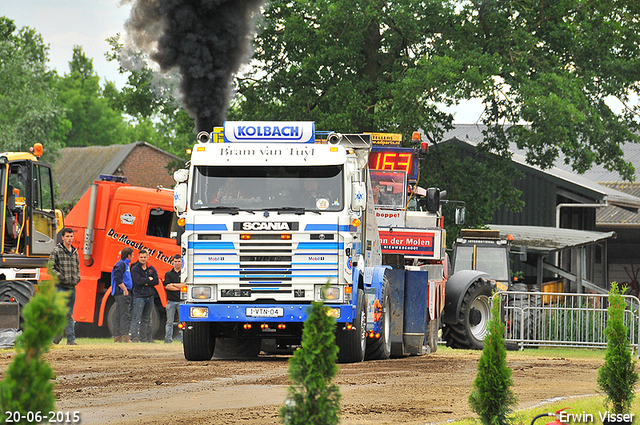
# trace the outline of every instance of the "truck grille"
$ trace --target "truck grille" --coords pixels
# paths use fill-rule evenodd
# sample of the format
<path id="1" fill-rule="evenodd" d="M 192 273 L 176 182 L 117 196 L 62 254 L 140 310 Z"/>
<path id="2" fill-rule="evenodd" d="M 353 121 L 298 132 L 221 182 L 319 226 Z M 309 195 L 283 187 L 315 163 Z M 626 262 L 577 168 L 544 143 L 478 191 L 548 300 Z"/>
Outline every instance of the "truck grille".
<path id="1" fill-rule="evenodd" d="M 291 294 L 299 283 L 308 288 L 309 284 L 326 283 L 327 279 L 337 280 L 338 275 L 338 253 L 341 248 L 339 243 L 332 238 L 328 241 L 319 239 L 317 234 L 303 233 L 291 233 L 291 240 L 282 240 L 280 234 L 267 234 L 263 232 L 250 235 L 250 240 L 240 239 L 240 233 L 223 234 L 219 240 L 198 240 L 190 243 L 194 256 L 194 283 L 215 283 L 224 288 L 234 288 L 250 289 L 252 294 Z"/>

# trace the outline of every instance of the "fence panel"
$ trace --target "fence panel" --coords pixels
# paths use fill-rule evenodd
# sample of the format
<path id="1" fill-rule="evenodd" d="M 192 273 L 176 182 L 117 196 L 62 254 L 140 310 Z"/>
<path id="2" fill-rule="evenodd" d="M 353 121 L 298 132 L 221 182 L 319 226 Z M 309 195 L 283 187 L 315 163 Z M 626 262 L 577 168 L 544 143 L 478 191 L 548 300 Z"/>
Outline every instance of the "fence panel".
<path id="1" fill-rule="evenodd" d="M 550 346 L 596 348 L 606 347 L 607 341 L 604 331 L 607 324 L 608 294 L 586 294 L 508 291 L 498 293 L 502 298 L 502 317 L 506 324 L 505 337 L 507 342 L 516 343 L 520 348 L 536 346 Z M 640 353 L 640 314 L 640 300 L 632 296 L 623 296 L 627 304 L 624 316 L 624 322 L 629 331 L 629 340 L 636 353 Z"/>

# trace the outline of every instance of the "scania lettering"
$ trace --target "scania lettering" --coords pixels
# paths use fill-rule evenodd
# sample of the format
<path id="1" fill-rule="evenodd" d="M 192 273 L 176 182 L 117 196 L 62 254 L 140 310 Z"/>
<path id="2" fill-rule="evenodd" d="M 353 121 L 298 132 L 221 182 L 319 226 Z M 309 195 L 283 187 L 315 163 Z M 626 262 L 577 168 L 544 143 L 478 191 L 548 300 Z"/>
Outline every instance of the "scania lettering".
<path id="1" fill-rule="evenodd" d="M 391 146 L 402 167 L 389 170 L 388 162 L 380 161 L 381 170 L 369 170 L 372 141 L 370 134 L 317 133 L 313 122 L 227 122 L 209 134 L 200 134 L 187 169 L 177 171 L 174 208 L 184 225 L 178 239 L 184 259 L 181 321 L 184 331 L 184 353 L 188 361 L 257 356 L 262 351 L 292 350 L 300 344 L 309 305 L 322 300 L 336 321 L 336 339 L 341 363 L 425 353 L 435 350 L 439 318 L 443 305 L 446 276 L 442 222 L 437 197 L 425 198 L 426 190 L 415 187 L 415 180 L 408 179 L 409 163 L 418 163 L 419 149 Z M 400 251 L 381 245 L 380 232 L 406 235 Z M 425 204 L 436 205 L 428 211 L 422 211 Z"/>
<path id="2" fill-rule="evenodd" d="M 244 230 L 290 230 L 287 223 L 267 222 L 246 222 L 242 224 L 243 231 Z"/>

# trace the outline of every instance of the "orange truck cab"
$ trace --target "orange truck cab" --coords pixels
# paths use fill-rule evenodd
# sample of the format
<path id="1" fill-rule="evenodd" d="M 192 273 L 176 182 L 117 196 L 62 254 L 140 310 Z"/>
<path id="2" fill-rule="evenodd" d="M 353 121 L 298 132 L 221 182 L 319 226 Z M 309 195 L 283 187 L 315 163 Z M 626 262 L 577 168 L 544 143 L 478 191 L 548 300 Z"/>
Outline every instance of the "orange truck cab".
<path id="1" fill-rule="evenodd" d="M 150 253 L 148 263 L 156 268 L 160 282 L 157 288 L 156 307 L 152 313 L 152 330 L 154 337 L 159 330 L 164 331 L 166 293 L 162 284 L 165 273 L 172 268 L 171 261 L 172 256 L 179 253 L 179 247 L 176 243 L 177 226 L 173 206 L 173 190 L 161 188 L 155 189 L 132 186 L 125 183 L 126 178 L 118 176 L 101 176 L 101 180 L 96 180 L 65 218 L 65 226 L 74 229 L 74 245 L 79 251 L 81 280 L 76 288 L 76 300 L 73 315 L 80 332 L 92 336 L 104 335 L 106 329 L 103 325 L 107 322 L 110 336 L 112 334 L 115 306 L 111 291 L 111 272 L 114 265 L 120 258 L 121 249 L 131 247 L 134 252 L 132 264 L 136 261 L 140 250 L 145 247 Z"/>

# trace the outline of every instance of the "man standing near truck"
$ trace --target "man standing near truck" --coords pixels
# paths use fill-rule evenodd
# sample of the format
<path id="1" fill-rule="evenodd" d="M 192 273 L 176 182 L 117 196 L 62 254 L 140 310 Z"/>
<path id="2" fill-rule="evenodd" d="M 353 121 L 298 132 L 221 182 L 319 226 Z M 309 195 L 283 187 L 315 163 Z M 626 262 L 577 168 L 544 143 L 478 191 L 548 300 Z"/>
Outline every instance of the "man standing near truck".
<path id="1" fill-rule="evenodd" d="M 143 248 L 138 252 L 138 262 L 131 269 L 133 285 L 133 316 L 131 326 L 131 342 L 143 342 L 154 343 L 151 333 L 151 316 L 154 305 L 154 299 L 155 287 L 159 282 L 157 272 L 155 268 L 147 263 L 149 254 L 147 250 Z"/>
<path id="2" fill-rule="evenodd" d="M 74 238 L 74 234 L 72 228 L 65 228 L 60 231 L 60 236 L 62 240 L 54 249 L 50 256 L 50 261 L 52 261 L 52 268 L 58 279 L 56 286 L 59 291 L 70 291 L 67 303 L 68 308 L 67 319 L 67 324 L 64 330 L 64 336 L 67 340 L 67 345 L 78 345 L 75 341 L 75 322 L 73 318 L 73 313 L 76 295 L 75 287 L 80 280 L 79 261 L 78 251 L 72 244 Z M 56 345 L 61 341 L 62 336 L 57 336 L 52 340 Z"/>
<path id="3" fill-rule="evenodd" d="M 114 342 L 119 342 L 126 343 L 130 342 L 129 333 L 131 325 L 132 287 L 132 279 L 130 269 L 130 263 L 133 257 L 133 248 L 125 247 L 121 252 L 121 258 L 113 267 L 111 276 L 112 280 L 111 284 L 112 292 L 111 292 L 115 299 L 116 309 L 114 329 Z"/>
<path id="4" fill-rule="evenodd" d="M 182 259 L 180 254 L 175 254 L 172 259 L 173 268 L 167 272 L 166 272 L 163 284 L 165 288 L 167 296 L 166 315 L 165 337 L 164 342 L 167 343 L 172 343 L 173 341 L 174 319 L 178 317 L 179 306 L 181 301 L 180 299 L 181 279 L 180 274 L 182 266 Z"/>

